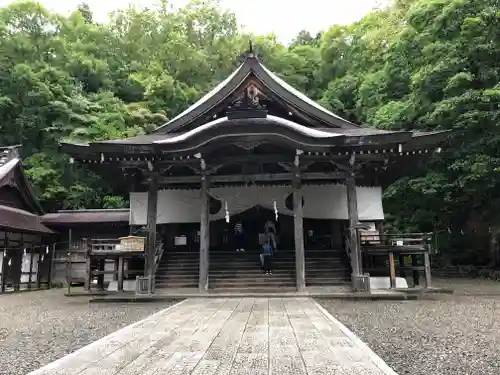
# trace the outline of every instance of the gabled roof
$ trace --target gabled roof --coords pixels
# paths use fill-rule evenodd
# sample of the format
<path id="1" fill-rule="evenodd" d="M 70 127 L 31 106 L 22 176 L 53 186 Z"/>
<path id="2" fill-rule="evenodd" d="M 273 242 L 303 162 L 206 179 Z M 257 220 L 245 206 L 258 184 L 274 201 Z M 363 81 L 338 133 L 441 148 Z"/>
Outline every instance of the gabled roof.
<path id="1" fill-rule="evenodd" d="M 8 147 L 0 147 L 0 189 L 7 186 L 16 189 L 25 205 L 24 207 L 28 207 L 29 211 L 27 210 L 0 204 L 0 227 L 18 231 L 38 233 L 54 233 L 42 224 L 39 215 L 43 215 L 43 210 L 38 201 L 24 173 L 18 149 L 19 146 L 10 146 Z"/>
<path id="2" fill-rule="evenodd" d="M 249 53 L 242 64 L 225 80 L 218 85 L 194 104 L 162 126 L 156 129 L 154 133 L 168 133 L 180 131 L 186 125 L 199 118 L 215 107 L 219 105 L 242 86 L 249 76 L 253 76 L 265 87 L 278 97 L 294 108 L 298 111 L 314 118 L 326 127 L 351 129 L 360 127 L 359 126 L 337 115 L 321 106 L 294 88 L 268 69 L 257 59 L 253 53 Z"/>
<path id="3" fill-rule="evenodd" d="M 9 146 L 5 147 L 0 147 L 0 188 L 9 185 L 15 187 L 19 192 L 32 213 L 40 215 L 44 213 L 44 212 L 35 195 L 27 179 L 22 167 L 22 164 L 19 153 L 19 146 Z"/>
<path id="4" fill-rule="evenodd" d="M 83 210 L 61 210 L 55 213 L 45 214 L 42 218 L 42 222 L 50 227 L 65 226 L 76 224 L 124 224 L 128 225 L 130 216 L 130 209 L 85 209 Z"/>

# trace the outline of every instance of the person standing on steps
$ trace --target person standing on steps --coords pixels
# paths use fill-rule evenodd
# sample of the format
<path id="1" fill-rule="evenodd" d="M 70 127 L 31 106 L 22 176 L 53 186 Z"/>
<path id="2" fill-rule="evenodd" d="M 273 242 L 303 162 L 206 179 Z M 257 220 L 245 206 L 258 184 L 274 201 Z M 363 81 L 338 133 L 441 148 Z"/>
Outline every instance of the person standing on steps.
<path id="1" fill-rule="evenodd" d="M 272 245 L 274 252 L 277 252 L 276 237 L 277 232 L 276 230 L 276 226 L 274 222 L 270 220 L 267 220 L 264 226 L 264 230 L 266 241 L 267 242 Z"/>
<path id="2" fill-rule="evenodd" d="M 234 227 L 234 240 L 236 251 L 239 252 L 239 251 L 244 252 L 244 232 L 243 225 L 241 221 L 237 221 Z"/>
<path id="3" fill-rule="evenodd" d="M 273 249 L 272 245 L 268 242 L 266 242 L 263 246 L 263 258 L 264 270 L 264 274 L 271 275 L 272 273 L 272 265 Z"/>

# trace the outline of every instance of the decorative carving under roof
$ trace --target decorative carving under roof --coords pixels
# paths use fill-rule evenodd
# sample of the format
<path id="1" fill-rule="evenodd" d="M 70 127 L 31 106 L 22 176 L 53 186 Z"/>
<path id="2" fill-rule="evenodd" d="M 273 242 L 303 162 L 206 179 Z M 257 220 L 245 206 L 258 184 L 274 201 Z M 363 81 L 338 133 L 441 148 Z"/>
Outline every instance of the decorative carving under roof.
<path id="1" fill-rule="evenodd" d="M 228 119 L 257 118 L 265 118 L 267 115 L 267 110 L 266 106 L 260 104 L 261 97 L 263 96 L 261 91 L 255 83 L 249 81 L 249 84 L 245 87 L 243 91 L 229 107 L 228 105 L 227 114 Z"/>

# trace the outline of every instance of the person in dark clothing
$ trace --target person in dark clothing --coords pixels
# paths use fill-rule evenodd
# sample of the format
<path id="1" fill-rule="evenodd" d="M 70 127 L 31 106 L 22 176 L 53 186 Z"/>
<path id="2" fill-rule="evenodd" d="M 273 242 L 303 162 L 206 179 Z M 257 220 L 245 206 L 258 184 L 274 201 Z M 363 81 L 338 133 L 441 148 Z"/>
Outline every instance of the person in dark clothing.
<path id="1" fill-rule="evenodd" d="M 241 252 L 245 251 L 244 248 L 244 232 L 243 225 L 241 221 L 239 221 L 235 224 L 234 229 L 234 241 L 235 247 L 237 252 L 241 251 Z"/>
<path id="2" fill-rule="evenodd" d="M 265 274 L 270 275 L 272 274 L 272 265 L 273 249 L 271 244 L 266 242 L 263 246 L 263 254 L 264 262 L 263 260 L 264 272 Z"/>

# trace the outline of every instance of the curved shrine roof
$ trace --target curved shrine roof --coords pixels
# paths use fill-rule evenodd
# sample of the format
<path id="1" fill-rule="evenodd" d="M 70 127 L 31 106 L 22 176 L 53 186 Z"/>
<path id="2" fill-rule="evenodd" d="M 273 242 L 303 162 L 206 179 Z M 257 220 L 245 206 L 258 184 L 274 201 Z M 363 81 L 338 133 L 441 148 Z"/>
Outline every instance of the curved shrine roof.
<path id="1" fill-rule="evenodd" d="M 275 95 L 299 111 L 309 115 L 321 122 L 325 127 L 342 128 L 350 129 L 359 127 L 359 126 L 337 115 L 318 104 L 299 91 L 294 88 L 268 69 L 257 59 L 253 53 L 249 53 L 242 64 L 227 78 L 199 100 L 184 111 L 169 121 L 164 125 L 156 129 L 153 133 L 167 133 L 180 131 L 185 126 L 220 104 L 243 86 L 248 77 L 255 77 L 258 81 Z"/>
<path id="2" fill-rule="evenodd" d="M 191 152 L 216 140 L 230 140 L 234 142 L 252 142 L 283 143 L 293 148 L 322 152 L 358 150 L 374 148 L 403 148 L 408 151 L 424 147 L 436 147 L 448 138 L 449 132 L 434 132 L 388 131 L 357 125 L 322 107 L 287 83 L 260 63 L 253 53 L 249 53 L 243 63 L 227 78 L 190 107 L 150 134 L 133 137 L 126 139 L 95 142 L 81 145 L 69 144 L 62 144 L 62 150 L 83 160 L 95 160 L 100 157 L 102 161 L 105 157 L 102 152 L 117 155 L 138 156 Z M 272 110 L 268 111 L 267 105 L 274 106 Z M 258 94 L 251 95 L 254 89 Z M 266 105 L 261 105 L 261 99 Z"/>

